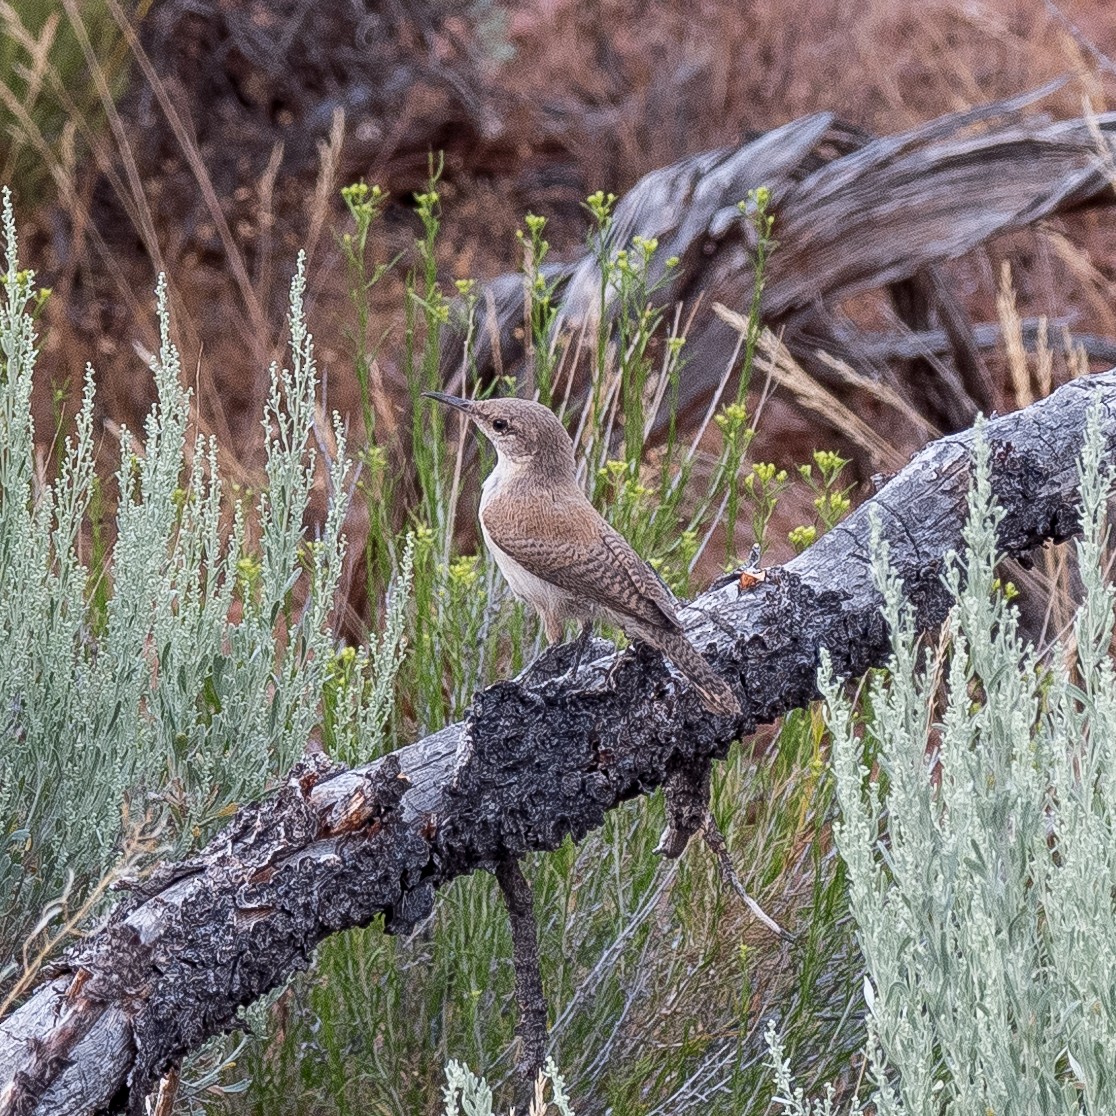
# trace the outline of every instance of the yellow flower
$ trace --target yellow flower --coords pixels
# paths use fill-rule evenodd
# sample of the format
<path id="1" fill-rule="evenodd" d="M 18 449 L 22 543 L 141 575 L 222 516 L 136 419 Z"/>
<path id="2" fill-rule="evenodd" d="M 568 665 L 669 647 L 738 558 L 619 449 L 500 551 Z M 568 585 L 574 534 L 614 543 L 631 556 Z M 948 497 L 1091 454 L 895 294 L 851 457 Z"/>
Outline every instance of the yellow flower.
<path id="1" fill-rule="evenodd" d="M 796 552 L 802 552 L 817 540 L 817 529 L 812 525 L 800 525 L 792 529 L 788 534 L 788 540 Z"/>
<path id="2" fill-rule="evenodd" d="M 469 588 L 476 584 L 480 578 L 479 562 L 477 555 L 460 555 L 450 563 L 448 574 L 451 585 L 455 587 Z"/>

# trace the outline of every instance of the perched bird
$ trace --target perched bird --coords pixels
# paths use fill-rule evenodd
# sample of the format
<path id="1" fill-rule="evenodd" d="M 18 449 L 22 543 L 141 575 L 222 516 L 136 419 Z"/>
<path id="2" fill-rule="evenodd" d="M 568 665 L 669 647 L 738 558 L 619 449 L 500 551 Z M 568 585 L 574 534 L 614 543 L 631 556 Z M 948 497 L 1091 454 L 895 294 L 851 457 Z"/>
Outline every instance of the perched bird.
<path id="1" fill-rule="evenodd" d="M 583 624 L 571 672 L 575 672 L 595 619 L 604 619 L 632 638 L 643 640 L 664 653 L 689 680 L 709 710 L 721 715 L 740 714 L 741 706 L 730 685 L 716 673 L 687 639 L 676 612 L 677 602 L 670 590 L 620 533 L 610 526 L 589 502 L 577 481 L 573 443 L 557 416 L 543 404 L 518 398 L 467 400 L 435 391 L 424 394 L 465 414 L 494 445 L 498 462 L 483 484 L 479 515 L 484 539 L 514 593 L 535 607 L 551 643 L 561 640 L 565 621 L 574 620 Z"/>

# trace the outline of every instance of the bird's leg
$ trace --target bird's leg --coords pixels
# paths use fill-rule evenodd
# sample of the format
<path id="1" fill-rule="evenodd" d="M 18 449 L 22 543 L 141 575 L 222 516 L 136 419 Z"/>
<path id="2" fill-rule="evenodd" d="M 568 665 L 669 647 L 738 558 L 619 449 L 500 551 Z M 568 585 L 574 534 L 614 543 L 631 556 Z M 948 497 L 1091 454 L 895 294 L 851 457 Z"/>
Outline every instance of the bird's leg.
<path id="1" fill-rule="evenodd" d="M 569 644 L 552 643 L 524 673 L 524 678 L 535 684 L 535 678 L 549 686 L 560 686 L 574 681 L 581 666 L 587 649 L 591 641 L 592 627 L 592 619 L 585 620 L 577 637 Z M 558 668 L 564 658 L 572 652 L 571 664 L 559 673 L 550 673 Z"/>
<path id="2" fill-rule="evenodd" d="M 606 674 L 606 682 L 608 686 L 615 687 L 614 675 L 622 668 L 626 652 L 631 652 L 637 659 L 643 648 L 648 647 L 654 649 L 654 645 L 640 635 L 631 635 L 629 639 L 628 647 L 616 655 Z"/>
<path id="3" fill-rule="evenodd" d="M 583 623 L 580 633 L 573 642 L 573 659 L 571 664 L 562 680 L 571 682 L 575 679 L 591 637 L 592 627 L 592 619 L 587 619 Z"/>

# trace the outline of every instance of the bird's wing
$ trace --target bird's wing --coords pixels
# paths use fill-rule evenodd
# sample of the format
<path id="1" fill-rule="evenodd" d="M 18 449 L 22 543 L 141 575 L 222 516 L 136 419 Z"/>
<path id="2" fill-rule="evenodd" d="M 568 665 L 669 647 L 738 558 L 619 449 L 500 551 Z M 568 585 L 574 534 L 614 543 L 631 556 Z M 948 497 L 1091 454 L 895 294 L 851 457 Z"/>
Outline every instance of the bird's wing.
<path id="1" fill-rule="evenodd" d="M 673 631 L 681 631 L 673 595 L 656 573 L 635 551 L 624 537 L 594 512 L 592 520 L 580 517 L 577 523 L 565 523 L 565 518 L 539 514 L 537 506 L 522 531 L 493 533 L 493 540 L 501 550 L 537 577 L 614 613 L 620 621 L 627 617 L 638 624 Z M 487 527 L 490 517 L 484 516 Z"/>

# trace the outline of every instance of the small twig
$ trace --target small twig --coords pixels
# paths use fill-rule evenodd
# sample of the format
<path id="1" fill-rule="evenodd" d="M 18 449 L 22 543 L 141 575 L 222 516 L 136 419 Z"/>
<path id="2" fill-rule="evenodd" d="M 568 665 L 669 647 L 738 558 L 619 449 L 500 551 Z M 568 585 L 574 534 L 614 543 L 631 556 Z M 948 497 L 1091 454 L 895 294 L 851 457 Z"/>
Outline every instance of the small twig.
<path id="1" fill-rule="evenodd" d="M 680 768 L 670 773 L 664 782 L 665 801 L 668 823 L 661 836 L 654 853 L 676 860 L 684 853 L 693 835 L 700 831 L 716 859 L 723 884 L 732 888 L 757 919 L 785 941 L 793 941 L 795 937 L 777 924 L 749 895 L 740 881 L 732 864 L 725 839 L 710 811 L 711 764 L 707 762 L 698 767 Z"/>
<path id="2" fill-rule="evenodd" d="M 722 882 L 733 889 L 757 919 L 784 941 L 792 942 L 796 940 L 794 935 L 784 929 L 762 909 L 756 901 L 747 893 L 735 871 L 728 850 L 726 841 L 711 813 L 707 811 L 702 829 L 704 840 L 717 859 Z"/>
<path id="3" fill-rule="evenodd" d="M 518 1019 L 515 1032 L 521 1043 L 516 1063 L 517 1090 L 524 1098 L 523 1110 L 527 1111 L 537 1077 L 544 1064 L 547 1039 L 547 1007 L 541 978 L 532 890 L 516 859 L 508 859 L 499 864 L 495 872 L 509 916 L 513 947 L 513 959 Z"/>
<path id="4" fill-rule="evenodd" d="M 151 1116 L 171 1116 L 173 1111 L 178 1091 L 180 1078 L 180 1066 L 173 1066 L 160 1081 L 153 1110 Z"/>

